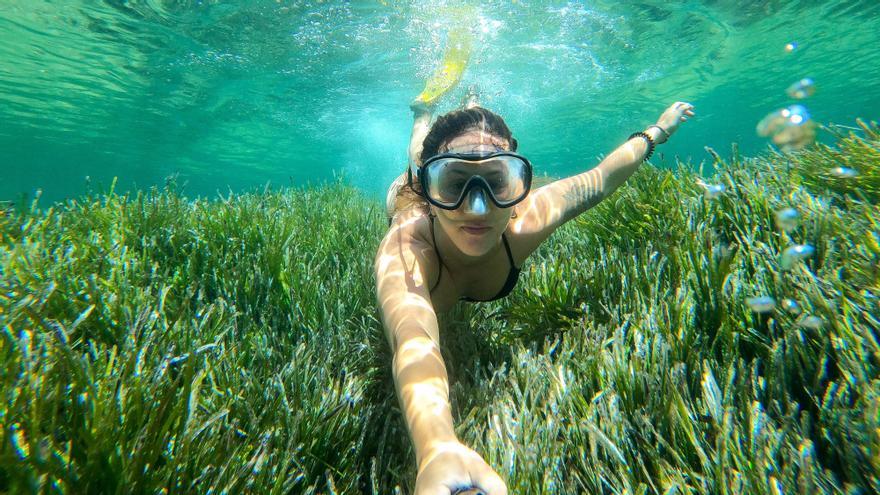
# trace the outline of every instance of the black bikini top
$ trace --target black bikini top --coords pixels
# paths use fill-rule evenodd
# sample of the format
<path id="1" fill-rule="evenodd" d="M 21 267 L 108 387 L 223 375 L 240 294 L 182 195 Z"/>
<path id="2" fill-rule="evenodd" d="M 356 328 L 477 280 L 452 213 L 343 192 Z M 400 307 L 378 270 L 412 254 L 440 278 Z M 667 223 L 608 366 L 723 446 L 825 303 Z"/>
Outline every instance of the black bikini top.
<path id="1" fill-rule="evenodd" d="M 505 235 L 502 233 L 502 240 L 506 251 L 510 266 L 510 270 L 506 280 L 502 288 L 493 298 L 485 300 L 480 300 L 467 297 L 461 297 L 460 300 L 468 302 L 488 302 L 500 299 L 508 295 L 513 289 L 517 283 L 521 269 L 516 267 L 514 263 L 509 245 Z M 435 251 L 437 252 L 439 267 L 437 280 L 430 290 L 432 292 L 439 285 L 442 275 L 442 259 L 437 244 L 434 232 L 434 216 L 430 215 L 432 242 L 433 240 Z"/>

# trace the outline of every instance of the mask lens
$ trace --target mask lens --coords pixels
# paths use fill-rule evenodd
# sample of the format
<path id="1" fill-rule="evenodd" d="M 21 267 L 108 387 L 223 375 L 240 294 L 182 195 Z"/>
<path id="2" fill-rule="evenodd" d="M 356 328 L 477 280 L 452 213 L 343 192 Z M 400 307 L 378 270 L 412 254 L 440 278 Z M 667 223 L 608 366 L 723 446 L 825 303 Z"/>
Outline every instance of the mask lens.
<path id="1" fill-rule="evenodd" d="M 480 174 L 488 184 L 497 202 L 504 203 L 514 201 L 522 197 L 526 191 L 526 165 L 521 159 L 511 156 L 499 156 L 483 162 L 480 166 Z"/>
<path id="2" fill-rule="evenodd" d="M 450 159 L 444 159 L 433 163 L 426 169 L 429 187 L 427 193 L 433 198 L 439 202 L 451 205 L 457 203 L 468 181 L 473 175 L 477 168 L 477 164 Z"/>

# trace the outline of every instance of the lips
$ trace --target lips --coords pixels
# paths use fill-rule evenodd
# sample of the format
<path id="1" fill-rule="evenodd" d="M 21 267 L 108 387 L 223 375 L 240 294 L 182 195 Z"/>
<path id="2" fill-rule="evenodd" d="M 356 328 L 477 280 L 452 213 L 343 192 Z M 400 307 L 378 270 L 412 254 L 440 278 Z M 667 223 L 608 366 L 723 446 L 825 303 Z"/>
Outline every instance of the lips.
<path id="1" fill-rule="evenodd" d="M 477 225 L 465 225 L 460 228 L 464 231 L 472 235 L 480 235 L 485 233 L 491 230 L 491 226 Z"/>

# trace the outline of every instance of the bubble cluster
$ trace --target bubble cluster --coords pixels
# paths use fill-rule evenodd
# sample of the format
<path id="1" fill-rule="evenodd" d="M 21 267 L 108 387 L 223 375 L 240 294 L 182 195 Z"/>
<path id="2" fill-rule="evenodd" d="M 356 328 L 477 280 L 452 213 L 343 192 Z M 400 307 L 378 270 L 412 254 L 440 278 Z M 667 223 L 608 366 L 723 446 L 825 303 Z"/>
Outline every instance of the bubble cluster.
<path id="1" fill-rule="evenodd" d="M 770 137 L 772 141 L 784 151 L 792 151 L 802 148 L 815 141 L 816 131 L 816 125 L 811 119 L 810 112 L 802 105 L 797 104 L 771 112 L 757 124 L 756 131 L 759 136 Z"/>
<path id="2" fill-rule="evenodd" d="M 802 308 L 798 301 L 791 297 L 783 297 L 778 304 L 774 298 L 766 295 L 760 295 L 745 299 L 746 304 L 754 313 L 763 314 L 774 312 L 777 308 L 790 316 L 798 327 L 807 329 L 818 330 L 825 324 L 821 318 L 811 315 Z M 780 266 L 784 272 L 790 270 L 797 264 L 815 255 L 816 250 L 811 244 L 791 244 L 783 251 L 780 257 Z M 797 228 L 801 220 L 801 214 L 797 209 L 790 207 L 783 207 L 775 211 L 775 220 L 777 228 L 784 232 L 789 233 Z"/>
<path id="3" fill-rule="evenodd" d="M 756 127 L 757 135 L 768 138 L 784 152 L 799 150 L 815 141 L 817 125 L 813 120 L 807 107 L 801 104 L 793 104 L 773 111 L 760 120 Z M 794 298 L 786 297 L 779 302 L 779 308 L 795 320 L 797 326 L 806 329 L 819 330 L 826 324 L 822 319 L 806 312 Z M 816 249 L 810 244 L 791 244 L 783 250 L 779 260 L 779 266 L 784 271 L 788 271 L 816 254 Z M 801 213 L 793 207 L 781 207 L 774 212 L 775 226 L 783 233 L 782 239 L 787 239 L 802 223 Z M 787 87 L 785 92 L 790 99 L 803 100 L 814 95 L 816 90 L 815 81 L 808 77 L 803 77 Z M 775 311 L 777 304 L 773 298 L 765 295 L 759 295 L 745 300 L 748 307 L 755 313 L 769 313 Z M 859 176 L 858 170 L 843 166 L 826 169 L 829 175 L 845 181 Z M 784 46 L 785 52 L 792 53 L 800 47 L 797 41 L 791 41 Z M 708 184 L 700 184 L 707 189 L 708 198 Z"/>
<path id="4" fill-rule="evenodd" d="M 794 104 L 774 111 L 768 114 L 758 123 L 756 131 L 759 136 L 770 138 L 774 144 L 784 152 L 796 151 L 805 147 L 815 141 L 817 125 L 813 122 L 806 107 L 799 104 Z M 791 84 L 786 90 L 786 94 L 793 99 L 802 100 L 811 96 L 815 93 L 815 83 L 813 79 L 804 77 Z M 797 50 L 799 46 L 798 41 L 791 41 L 785 45 L 785 52 L 791 53 Z"/>

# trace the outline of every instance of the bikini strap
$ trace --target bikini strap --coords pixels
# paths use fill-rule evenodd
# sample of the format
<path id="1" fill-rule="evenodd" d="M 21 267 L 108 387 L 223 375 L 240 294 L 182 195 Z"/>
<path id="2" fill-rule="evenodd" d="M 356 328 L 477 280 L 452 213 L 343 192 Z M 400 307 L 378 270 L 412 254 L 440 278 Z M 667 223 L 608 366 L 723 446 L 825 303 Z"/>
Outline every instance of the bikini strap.
<path id="1" fill-rule="evenodd" d="M 438 276 L 437 280 L 433 286 L 431 287 L 429 292 L 433 292 L 434 289 L 439 285 L 442 275 L 442 261 L 435 235 L 434 230 L 434 215 L 429 213 L 431 235 L 438 261 Z"/>
<path id="2" fill-rule="evenodd" d="M 515 265 L 512 255 L 510 247 L 507 239 L 505 235 L 502 233 L 502 239 L 505 247 L 509 262 L 510 266 L 515 269 L 517 268 Z"/>

